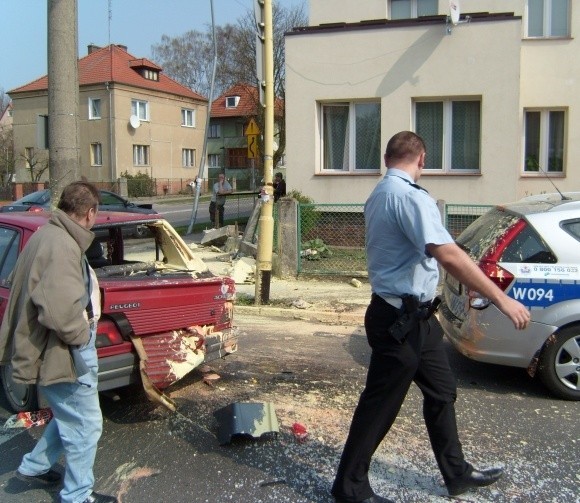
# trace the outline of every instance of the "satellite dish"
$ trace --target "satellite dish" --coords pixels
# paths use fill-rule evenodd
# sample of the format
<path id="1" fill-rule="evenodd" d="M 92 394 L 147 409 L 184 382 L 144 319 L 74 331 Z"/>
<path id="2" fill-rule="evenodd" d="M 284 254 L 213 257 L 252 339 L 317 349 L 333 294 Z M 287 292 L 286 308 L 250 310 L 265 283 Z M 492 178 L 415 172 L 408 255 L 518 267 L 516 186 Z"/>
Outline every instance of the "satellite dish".
<path id="1" fill-rule="evenodd" d="M 135 115 L 131 115 L 129 121 L 130 124 L 133 129 L 137 129 L 140 125 L 140 121 L 139 117 Z"/>
<path id="2" fill-rule="evenodd" d="M 449 3 L 450 16 L 452 24 L 455 25 L 459 24 L 460 14 L 460 5 L 459 0 L 450 0 Z"/>

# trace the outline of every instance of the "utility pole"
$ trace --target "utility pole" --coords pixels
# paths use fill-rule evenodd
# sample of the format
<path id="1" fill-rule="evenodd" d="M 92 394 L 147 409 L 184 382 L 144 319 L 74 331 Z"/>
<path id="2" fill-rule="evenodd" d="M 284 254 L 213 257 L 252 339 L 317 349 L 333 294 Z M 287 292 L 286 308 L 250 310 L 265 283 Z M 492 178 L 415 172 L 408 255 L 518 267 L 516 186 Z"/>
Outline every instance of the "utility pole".
<path id="1" fill-rule="evenodd" d="M 265 110 L 264 131 L 264 188 L 266 196 L 262 198 L 261 211 L 258 226 L 258 240 L 255 289 L 255 303 L 259 305 L 269 302 L 272 261 L 273 235 L 274 226 L 273 217 L 273 146 L 274 124 L 274 94 L 273 71 L 273 33 L 272 0 L 256 0 L 260 5 L 263 11 L 263 67 Z"/>
<path id="2" fill-rule="evenodd" d="M 80 159 L 80 147 L 78 57 L 78 41 L 77 0 L 48 0 L 47 39 L 48 83 L 49 168 L 49 175 L 52 203 L 54 207 L 65 185 L 79 179 Z"/>

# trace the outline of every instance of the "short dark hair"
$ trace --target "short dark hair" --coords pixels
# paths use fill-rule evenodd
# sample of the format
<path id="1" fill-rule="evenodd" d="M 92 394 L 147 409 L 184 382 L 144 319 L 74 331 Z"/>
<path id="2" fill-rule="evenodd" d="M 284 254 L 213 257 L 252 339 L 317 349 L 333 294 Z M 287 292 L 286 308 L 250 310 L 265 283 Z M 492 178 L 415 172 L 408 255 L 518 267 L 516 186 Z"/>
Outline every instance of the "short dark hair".
<path id="1" fill-rule="evenodd" d="M 275 175 L 275 177 L 279 177 L 279 178 L 283 179 L 283 174 L 281 172 L 277 172 Z"/>
<path id="2" fill-rule="evenodd" d="M 426 147 L 422 138 L 416 134 L 410 131 L 401 131 L 393 136 L 388 142 L 385 154 L 386 158 L 390 160 L 411 160 L 426 151 Z"/>
<path id="3" fill-rule="evenodd" d="M 84 181 L 78 181 L 71 183 L 64 188 L 59 200 L 57 207 L 61 210 L 70 215 L 74 215 L 78 217 L 83 217 L 90 208 L 96 209 L 101 201 L 99 190 L 91 183 Z"/>

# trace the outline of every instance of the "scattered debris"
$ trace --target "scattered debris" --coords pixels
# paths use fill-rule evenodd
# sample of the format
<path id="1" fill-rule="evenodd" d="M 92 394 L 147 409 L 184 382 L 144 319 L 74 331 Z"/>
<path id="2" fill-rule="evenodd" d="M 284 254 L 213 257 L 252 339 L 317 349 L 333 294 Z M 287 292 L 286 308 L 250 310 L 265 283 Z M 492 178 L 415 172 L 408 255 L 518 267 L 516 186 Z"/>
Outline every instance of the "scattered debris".
<path id="1" fill-rule="evenodd" d="M 308 432 L 305 426 L 299 423 L 295 422 L 292 426 L 292 432 L 298 442 L 303 442 L 307 440 L 308 436 Z"/>
<path id="2" fill-rule="evenodd" d="M 277 434 L 279 431 L 279 424 L 274 409 L 273 403 L 246 403 L 238 402 L 233 403 L 214 412 L 214 416 L 219 423 L 218 434 L 218 440 L 221 445 L 230 443 L 232 436 L 237 434 L 248 435 L 254 438 L 258 438 L 267 433 L 273 433 Z"/>
<path id="3" fill-rule="evenodd" d="M 200 244 L 203 246 L 214 246 L 219 247 L 224 245 L 227 241 L 229 237 L 236 237 L 237 235 L 236 226 L 228 225 L 218 229 L 214 229 L 204 230 L 204 235 L 201 240 Z M 219 250 L 220 252 L 223 250 Z"/>
<path id="4" fill-rule="evenodd" d="M 135 463 L 126 463 L 117 468 L 115 475 L 121 482 L 117 496 L 118 503 L 122 503 L 122 499 L 127 493 L 132 484 L 139 479 L 157 475 L 162 472 L 158 470 L 147 467 L 135 467 Z"/>
<path id="5" fill-rule="evenodd" d="M 202 377 L 204 383 L 210 386 L 215 386 L 214 381 L 220 380 L 221 376 L 215 373 L 208 373 L 203 375 L 203 379 Z"/>
<path id="6" fill-rule="evenodd" d="M 357 288 L 360 288 L 362 285 L 361 281 L 355 278 L 353 278 L 350 280 L 350 284 Z"/>
<path id="7" fill-rule="evenodd" d="M 241 257 L 234 261 L 231 269 L 228 273 L 229 276 L 233 278 L 236 284 L 243 284 L 249 282 L 249 278 L 254 279 L 256 266 L 256 262 L 254 258 L 250 257 Z"/>
<path id="8" fill-rule="evenodd" d="M 313 305 L 309 303 L 302 299 L 298 299 L 292 302 L 291 306 L 296 308 L 299 309 L 307 309 L 311 307 Z"/>
<path id="9" fill-rule="evenodd" d="M 41 426 L 47 424 L 52 419 L 53 415 L 50 408 L 44 408 L 37 411 L 29 412 L 22 412 L 15 414 L 8 418 L 3 428 L 29 428 L 35 426 Z"/>
<path id="10" fill-rule="evenodd" d="M 284 484 L 286 484 L 286 480 L 282 478 L 280 479 L 275 479 L 271 481 L 263 481 L 259 483 L 260 487 L 267 487 L 275 485 Z"/>

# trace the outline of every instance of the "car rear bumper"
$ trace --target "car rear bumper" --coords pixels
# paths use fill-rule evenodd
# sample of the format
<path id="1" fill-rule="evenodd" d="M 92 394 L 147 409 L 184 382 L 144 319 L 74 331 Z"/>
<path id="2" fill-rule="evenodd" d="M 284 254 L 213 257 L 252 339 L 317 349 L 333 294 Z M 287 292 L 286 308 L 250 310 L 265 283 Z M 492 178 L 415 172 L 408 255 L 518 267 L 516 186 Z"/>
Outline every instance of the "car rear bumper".
<path id="1" fill-rule="evenodd" d="M 525 368 L 529 366 L 535 356 L 549 336 L 556 331 L 557 327 L 536 322 L 532 322 L 527 329 L 520 331 L 515 329 L 511 321 L 492 304 L 481 310 L 469 309 L 464 320 L 456 318 L 444 301 L 439 310 L 438 316 L 446 336 L 458 351 L 470 358 L 478 361 Z M 493 333 L 489 330 L 493 326 Z"/>

